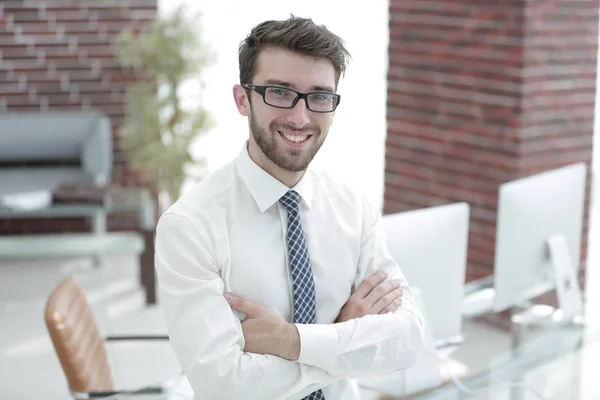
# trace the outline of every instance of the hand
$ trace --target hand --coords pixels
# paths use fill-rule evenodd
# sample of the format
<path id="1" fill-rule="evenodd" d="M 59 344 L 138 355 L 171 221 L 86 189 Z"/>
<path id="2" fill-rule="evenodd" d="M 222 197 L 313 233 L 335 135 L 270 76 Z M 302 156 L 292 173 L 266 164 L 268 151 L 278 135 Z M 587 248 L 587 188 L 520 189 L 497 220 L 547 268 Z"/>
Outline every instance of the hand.
<path id="1" fill-rule="evenodd" d="M 275 313 L 263 307 L 248 301 L 238 296 L 226 293 L 225 297 L 232 308 L 247 315 L 247 318 L 241 323 L 245 341 L 244 352 L 260 354 L 268 354 L 277 356 L 294 361 L 298 360 L 300 352 L 300 339 L 298 331 L 295 325 L 288 323 Z"/>
<path id="2" fill-rule="evenodd" d="M 366 315 L 384 314 L 390 312 L 395 312 L 401 305 L 401 298 L 403 291 L 400 285 L 397 281 L 385 281 L 387 274 L 383 271 L 378 271 L 373 274 L 363 281 L 352 296 L 348 300 L 342 308 L 338 317 L 335 322 L 344 322 L 353 319 L 360 318 Z"/>

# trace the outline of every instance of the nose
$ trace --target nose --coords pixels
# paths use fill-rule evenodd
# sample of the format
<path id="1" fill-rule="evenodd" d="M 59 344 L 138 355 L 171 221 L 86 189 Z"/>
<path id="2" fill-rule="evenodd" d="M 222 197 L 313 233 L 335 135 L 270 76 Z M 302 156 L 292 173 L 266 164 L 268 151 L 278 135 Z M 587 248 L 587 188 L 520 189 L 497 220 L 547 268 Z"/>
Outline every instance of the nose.
<path id="1" fill-rule="evenodd" d="M 300 99 L 294 107 L 290 109 L 287 118 L 287 120 L 295 125 L 296 127 L 301 128 L 310 122 L 309 114 L 310 110 L 308 110 L 306 103 L 304 99 Z"/>

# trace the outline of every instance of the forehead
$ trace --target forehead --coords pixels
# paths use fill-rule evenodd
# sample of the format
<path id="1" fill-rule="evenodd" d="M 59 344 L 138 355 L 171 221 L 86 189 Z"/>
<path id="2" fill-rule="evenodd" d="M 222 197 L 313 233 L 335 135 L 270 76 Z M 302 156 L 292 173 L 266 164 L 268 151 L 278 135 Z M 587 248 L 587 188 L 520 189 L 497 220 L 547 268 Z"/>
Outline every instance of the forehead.
<path id="1" fill-rule="evenodd" d="M 320 59 L 299 54 L 285 49 L 273 48 L 268 48 L 261 51 L 258 57 L 256 68 L 254 83 L 259 84 L 269 81 L 274 81 L 289 82 L 295 89 L 302 90 L 309 90 L 316 87 L 335 89 L 336 84 L 335 79 L 335 70 L 333 65 L 330 60 L 324 58 Z"/>

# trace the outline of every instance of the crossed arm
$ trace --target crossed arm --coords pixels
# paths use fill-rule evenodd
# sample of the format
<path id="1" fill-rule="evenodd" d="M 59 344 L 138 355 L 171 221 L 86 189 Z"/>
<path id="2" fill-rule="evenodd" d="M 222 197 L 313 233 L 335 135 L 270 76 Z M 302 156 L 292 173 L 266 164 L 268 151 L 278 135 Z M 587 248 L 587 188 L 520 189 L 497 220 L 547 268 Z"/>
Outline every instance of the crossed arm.
<path id="1" fill-rule="evenodd" d="M 292 361 L 296 361 L 300 358 L 301 342 L 297 326 L 284 320 L 277 314 L 261 306 L 250 302 L 231 293 L 226 292 L 224 296 L 232 308 L 245 314 L 246 318 L 241 324 L 244 337 L 244 352 L 260 354 L 271 354 Z M 363 281 L 345 304 L 335 322 L 340 323 L 370 315 L 377 315 L 397 311 L 402 303 L 402 292 L 401 283 L 397 281 L 386 281 L 387 273 L 379 270 Z"/>
<path id="2" fill-rule="evenodd" d="M 224 286 L 210 248 L 202 235 L 186 218 L 173 214 L 164 214 L 157 228 L 156 249 L 156 266 L 160 284 L 162 306 L 173 348 L 198 398 L 215 399 L 281 399 L 305 395 L 343 379 L 388 372 L 411 366 L 420 355 L 423 345 L 423 333 L 421 316 L 411 296 L 405 279 L 398 267 L 384 251 L 362 252 L 360 263 L 368 267 L 362 268 L 363 279 L 377 271 L 386 271 L 388 283 L 383 284 L 381 275 L 371 278 L 372 290 L 356 291 L 340 314 L 336 323 L 315 325 L 288 324 L 269 311 L 238 298 L 225 299 Z M 397 281 L 402 292 L 402 304 L 398 306 L 393 281 Z M 232 311 L 232 307 L 248 314 L 248 318 L 242 323 Z M 395 312 L 387 312 L 386 307 L 399 307 Z"/>

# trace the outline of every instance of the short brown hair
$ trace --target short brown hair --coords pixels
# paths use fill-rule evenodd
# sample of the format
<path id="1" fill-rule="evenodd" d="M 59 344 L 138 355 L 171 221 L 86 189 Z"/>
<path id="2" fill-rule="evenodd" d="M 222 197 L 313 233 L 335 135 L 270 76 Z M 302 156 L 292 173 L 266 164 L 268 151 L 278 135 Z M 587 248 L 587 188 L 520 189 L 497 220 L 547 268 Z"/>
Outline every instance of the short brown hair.
<path id="1" fill-rule="evenodd" d="M 350 55 L 344 46 L 343 40 L 330 31 L 325 26 L 316 24 L 310 19 L 292 16 L 286 20 L 279 21 L 271 20 L 263 22 L 254 27 L 246 39 L 241 42 L 239 49 L 240 84 L 251 83 L 256 73 L 257 62 L 260 51 L 268 47 L 277 47 L 286 49 L 302 55 L 310 56 L 319 59 L 325 58 L 332 62 L 336 73 L 336 85 L 338 84 L 340 76 L 344 74 Z"/>

